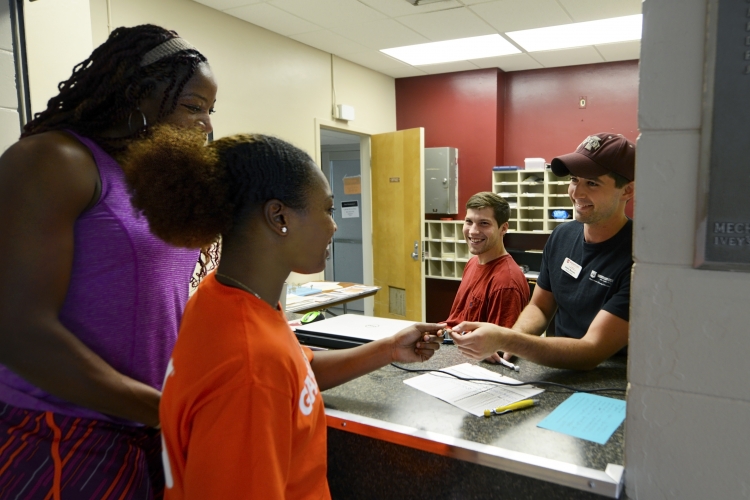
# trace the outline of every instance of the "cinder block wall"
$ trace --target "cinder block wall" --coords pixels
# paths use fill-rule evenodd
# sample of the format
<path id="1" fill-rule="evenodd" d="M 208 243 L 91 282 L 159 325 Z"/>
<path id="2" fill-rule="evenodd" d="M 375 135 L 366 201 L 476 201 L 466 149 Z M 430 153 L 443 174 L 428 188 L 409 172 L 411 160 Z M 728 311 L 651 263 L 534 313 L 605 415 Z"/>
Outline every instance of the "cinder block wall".
<path id="1" fill-rule="evenodd" d="M 678 499 L 750 499 L 748 472 L 750 461 L 750 386 L 747 382 L 750 314 L 750 274 L 693 269 L 702 113 L 702 94 L 707 8 L 715 0 L 644 0 L 644 27 L 640 59 L 639 124 L 641 135 L 637 144 L 635 227 L 635 265 L 632 290 L 628 397 L 626 431 L 626 488 L 629 498 L 643 500 Z M 737 45 L 739 59 L 746 49 L 741 38 Z M 749 17 L 736 20 L 743 26 L 750 21 Z"/>
<path id="2" fill-rule="evenodd" d="M 0 154 L 6 150 L 11 144 L 17 140 L 20 133 L 20 125 L 18 111 L 18 100 L 16 88 L 16 74 L 12 43 L 12 36 L 10 12 L 10 0 L 0 0 Z"/>

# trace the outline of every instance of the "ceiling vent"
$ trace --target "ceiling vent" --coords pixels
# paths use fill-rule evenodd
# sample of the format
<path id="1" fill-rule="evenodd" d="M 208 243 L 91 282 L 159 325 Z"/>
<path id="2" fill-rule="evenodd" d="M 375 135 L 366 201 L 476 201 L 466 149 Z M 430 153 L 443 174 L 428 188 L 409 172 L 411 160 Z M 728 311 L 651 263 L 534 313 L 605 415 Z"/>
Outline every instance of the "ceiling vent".
<path id="1" fill-rule="evenodd" d="M 405 0 L 409 3 L 415 6 L 418 6 L 427 4 L 440 2 L 444 1 L 448 1 L 446 0 Z"/>

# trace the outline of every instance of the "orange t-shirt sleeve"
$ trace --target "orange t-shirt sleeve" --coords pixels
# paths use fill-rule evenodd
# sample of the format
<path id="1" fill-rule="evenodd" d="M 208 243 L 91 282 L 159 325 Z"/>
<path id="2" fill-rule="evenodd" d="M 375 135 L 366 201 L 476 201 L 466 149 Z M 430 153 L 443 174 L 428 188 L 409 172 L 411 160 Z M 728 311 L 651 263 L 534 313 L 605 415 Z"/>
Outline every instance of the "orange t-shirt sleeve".
<path id="1" fill-rule="evenodd" d="M 186 461 L 184 491 L 186 500 L 265 498 L 283 498 L 288 478 L 292 448 L 291 437 L 293 433 L 289 416 L 293 410 L 292 406 L 293 398 L 274 390 L 249 384 L 227 390 L 203 404 L 194 415 L 190 432 L 190 451 Z"/>
<path id="2" fill-rule="evenodd" d="M 306 346 L 299 345 L 302 348 L 303 352 L 307 358 L 309 363 L 312 363 L 312 361 L 314 357 L 314 352 Z"/>

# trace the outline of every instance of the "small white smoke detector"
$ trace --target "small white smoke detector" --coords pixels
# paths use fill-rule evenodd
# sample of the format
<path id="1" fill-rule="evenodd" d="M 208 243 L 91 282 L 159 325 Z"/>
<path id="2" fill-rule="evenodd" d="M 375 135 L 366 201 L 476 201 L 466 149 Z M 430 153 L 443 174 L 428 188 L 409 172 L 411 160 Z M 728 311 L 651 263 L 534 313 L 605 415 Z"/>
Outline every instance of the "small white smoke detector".
<path id="1" fill-rule="evenodd" d="M 336 107 L 336 118 L 342 120 L 351 121 L 355 119 L 355 111 L 353 107 L 348 105 L 342 104 L 338 104 Z"/>

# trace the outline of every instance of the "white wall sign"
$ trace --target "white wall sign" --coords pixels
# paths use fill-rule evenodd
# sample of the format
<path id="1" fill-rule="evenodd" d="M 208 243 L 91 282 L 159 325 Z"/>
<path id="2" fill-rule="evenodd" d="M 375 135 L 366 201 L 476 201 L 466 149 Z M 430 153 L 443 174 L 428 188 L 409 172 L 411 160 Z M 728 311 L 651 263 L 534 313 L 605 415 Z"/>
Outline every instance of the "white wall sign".
<path id="1" fill-rule="evenodd" d="M 342 218 L 360 218 L 359 211 L 358 201 L 343 201 L 341 204 L 341 214 Z"/>

